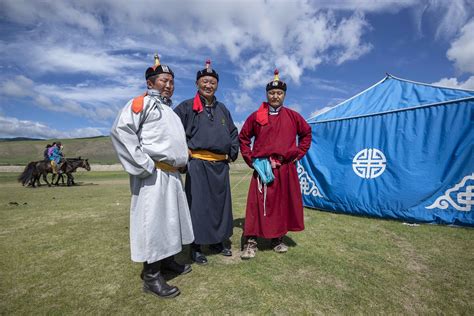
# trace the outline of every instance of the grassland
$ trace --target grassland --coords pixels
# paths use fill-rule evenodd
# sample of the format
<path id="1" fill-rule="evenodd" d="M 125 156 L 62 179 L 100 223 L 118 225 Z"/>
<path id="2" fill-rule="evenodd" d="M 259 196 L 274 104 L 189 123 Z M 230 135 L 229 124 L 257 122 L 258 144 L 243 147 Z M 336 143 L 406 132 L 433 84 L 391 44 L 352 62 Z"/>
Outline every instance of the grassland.
<path id="1" fill-rule="evenodd" d="M 68 139 L 60 140 L 64 146 L 64 153 L 66 157 L 80 157 L 88 158 L 91 164 L 110 164 L 119 163 L 111 142 L 110 137 L 94 137 L 92 138 L 86 138 Z M 25 165 L 30 161 L 39 160 L 43 160 L 43 152 L 46 145 L 59 140 L 27 140 L 23 141 L 0 141 L 0 165 Z"/>
<path id="2" fill-rule="evenodd" d="M 244 262 L 239 259 L 239 249 L 248 183 L 248 170 L 233 170 L 231 175 L 235 224 L 232 240 L 234 256 L 229 258 L 211 254 L 208 266 L 194 266 L 190 274 L 173 278 L 169 282 L 180 287 L 182 294 L 174 300 L 164 300 L 142 293 L 139 275 L 141 265 L 130 262 L 128 234 L 129 204 L 128 177 L 122 172 L 94 172 L 78 174 L 76 178 L 80 185 L 75 187 L 42 187 L 38 189 L 22 188 L 15 180 L 16 174 L 0 172 L 0 314 L 120 314 L 124 315 L 157 314 L 431 314 L 474 314 L 472 295 L 474 288 L 474 229 L 427 225 L 411 227 L 398 222 L 305 210 L 306 231 L 288 234 L 289 253 L 283 255 L 274 253 L 265 241 L 260 241 L 260 249 L 255 260 Z M 181 262 L 189 262 L 189 249 L 185 248 L 178 258 Z"/>

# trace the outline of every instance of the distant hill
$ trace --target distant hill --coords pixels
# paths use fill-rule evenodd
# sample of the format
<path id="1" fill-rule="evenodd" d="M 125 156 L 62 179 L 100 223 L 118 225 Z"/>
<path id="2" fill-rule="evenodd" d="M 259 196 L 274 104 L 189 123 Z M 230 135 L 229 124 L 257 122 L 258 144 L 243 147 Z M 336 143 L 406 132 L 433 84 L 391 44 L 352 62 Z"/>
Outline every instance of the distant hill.
<path id="1" fill-rule="evenodd" d="M 20 137 L 15 137 L 13 138 L 0 138 L 0 142 L 4 142 L 4 141 L 8 142 L 13 141 L 19 141 L 36 140 L 43 140 L 45 139 L 37 138 Z"/>
<path id="2" fill-rule="evenodd" d="M 81 138 L 74 139 L 44 140 L 21 139 L 0 141 L 0 165 L 22 165 L 31 161 L 43 159 L 43 152 L 47 144 L 50 144 L 54 141 L 61 141 L 64 147 L 64 153 L 66 157 L 76 157 L 80 156 L 84 158 L 88 158 L 90 163 L 97 164 L 113 164 L 119 162 L 117 158 L 109 136 L 102 136 L 101 137 Z"/>

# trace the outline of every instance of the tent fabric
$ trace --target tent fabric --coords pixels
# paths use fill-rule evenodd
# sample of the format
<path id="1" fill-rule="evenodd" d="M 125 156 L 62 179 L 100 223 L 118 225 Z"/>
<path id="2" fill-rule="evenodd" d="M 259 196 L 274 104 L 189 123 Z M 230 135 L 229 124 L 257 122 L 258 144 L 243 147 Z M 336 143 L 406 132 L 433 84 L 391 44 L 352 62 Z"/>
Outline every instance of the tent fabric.
<path id="1" fill-rule="evenodd" d="M 308 120 L 312 128 L 312 145 L 306 156 L 299 163 L 298 168 L 304 206 L 351 214 L 396 219 L 405 221 L 474 226 L 474 91 L 460 90 L 433 86 L 401 79 L 389 75 L 377 84 L 328 111 Z"/>
<path id="2" fill-rule="evenodd" d="M 368 89 L 357 95 L 339 104 L 330 110 L 314 117 L 308 120 L 309 123 L 314 122 L 322 122 L 328 120 L 335 120 L 370 115 L 382 114 L 386 112 L 438 104 L 454 101 L 465 98 L 470 98 L 474 96 L 474 91 L 472 91 L 435 86 L 406 80 L 387 75 L 384 79 Z"/>

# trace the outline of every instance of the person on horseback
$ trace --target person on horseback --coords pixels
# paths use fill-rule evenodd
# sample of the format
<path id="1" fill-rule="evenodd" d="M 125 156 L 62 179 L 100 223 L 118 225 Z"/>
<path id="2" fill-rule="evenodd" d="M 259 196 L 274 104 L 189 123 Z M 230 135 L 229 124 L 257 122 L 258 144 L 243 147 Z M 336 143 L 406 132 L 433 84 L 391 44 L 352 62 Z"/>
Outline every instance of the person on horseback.
<path id="1" fill-rule="evenodd" d="M 61 167 L 64 160 L 63 157 L 64 156 L 62 151 L 63 147 L 61 143 L 62 142 L 58 142 L 51 148 L 54 148 L 50 151 L 49 160 L 51 161 L 51 165 L 54 173 L 56 173 L 60 174 L 61 172 Z"/>
<path id="2" fill-rule="evenodd" d="M 45 161 L 49 161 L 50 160 L 49 155 L 49 150 L 52 146 L 51 144 L 47 144 L 43 153 L 44 159 Z"/>

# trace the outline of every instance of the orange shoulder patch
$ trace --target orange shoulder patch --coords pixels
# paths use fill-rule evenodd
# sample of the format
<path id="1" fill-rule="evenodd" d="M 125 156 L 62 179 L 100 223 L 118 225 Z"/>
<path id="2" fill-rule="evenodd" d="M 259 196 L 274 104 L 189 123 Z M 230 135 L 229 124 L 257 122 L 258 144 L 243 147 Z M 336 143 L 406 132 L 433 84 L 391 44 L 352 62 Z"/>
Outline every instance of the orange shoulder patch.
<path id="1" fill-rule="evenodd" d="M 139 96 L 133 99 L 132 104 L 132 111 L 136 114 L 140 113 L 143 109 L 144 103 L 144 95 L 140 96 Z"/>

